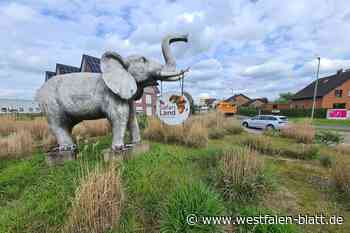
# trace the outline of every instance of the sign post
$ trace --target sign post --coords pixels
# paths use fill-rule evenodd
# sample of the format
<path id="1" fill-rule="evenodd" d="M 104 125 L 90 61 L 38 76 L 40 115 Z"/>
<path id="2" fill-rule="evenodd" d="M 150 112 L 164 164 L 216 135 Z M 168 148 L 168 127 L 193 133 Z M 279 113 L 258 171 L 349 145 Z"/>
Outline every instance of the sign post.
<path id="1" fill-rule="evenodd" d="M 157 110 L 157 114 L 160 120 L 166 124 L 171 125 L 177 125 L 183 123 L 189 117 L 190 113 L 190 103 L 186 96 L 182 95 L 180 94 L 182 93 L 171 92 L 167 92 L 169 93 L 163 93 L 163 95 L 159 97 L 158 102 Z"/>

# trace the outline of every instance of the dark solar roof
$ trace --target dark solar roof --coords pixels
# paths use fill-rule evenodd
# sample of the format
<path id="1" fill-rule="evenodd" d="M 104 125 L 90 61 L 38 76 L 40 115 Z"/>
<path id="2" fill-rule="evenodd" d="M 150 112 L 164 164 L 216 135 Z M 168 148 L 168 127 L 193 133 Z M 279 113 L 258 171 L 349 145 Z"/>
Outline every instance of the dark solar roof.
<path id="1" fill-rule="evenodd" d="M 73 73 L 80 72 L 80 68 L 72 66 L 62 64 L 58 64 L 57 62 L 56 67 L 56 73 L 58 74 L 62 74 Z"/>
<path id="2" fill-rule="evenodd" d="M 338 70 L 337 74 L 336 74 L 319 79 L 318 83 L 317 92 L 317 97 L 319 98 L 324 96 L 337 87 L 341 85 L 348 80 L 350 80 L 350 71 L 348 70 L 347 70 L 343 72 Z M 306 99 L 313 98 L 315 85 L 316 81 L 315 81 L 310 84 L 295 94 L 292 99 L 295 100 L 302 99 Z"/>
<path id="3" fill-rule="evenodd" d="M 51 78 L 56 75 L 56 73 L 51 71 L 46 71 L 45 74 L 45 81 L 49 80 Z"/>
<path id="4" fill-rule="evenodd" d="M 85 53 L 82 57 L 81 70 L 83 71 L 87 71 L 97 73 L 101 73 L 100 64 L 100 59 L 89 55 L 85 55 Z M 84 63 L 85 61 L 86 67 L 82 67 L 82 66 Z"/>

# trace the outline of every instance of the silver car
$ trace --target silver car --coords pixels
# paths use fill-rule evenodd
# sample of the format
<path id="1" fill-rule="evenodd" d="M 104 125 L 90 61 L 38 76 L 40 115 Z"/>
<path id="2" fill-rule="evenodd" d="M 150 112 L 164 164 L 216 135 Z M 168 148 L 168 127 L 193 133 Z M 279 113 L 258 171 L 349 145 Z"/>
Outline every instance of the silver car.
<path id="1" fill-rule="evenodd" d="M 288 118 L 284 116 L 268 115 L 260 115 L 247 119 L 243 120 L 242 123 L 243 126 L 248 128 L 249 127 L 253 128 L 268 129 L 280 129 L 288 124 Z"/>

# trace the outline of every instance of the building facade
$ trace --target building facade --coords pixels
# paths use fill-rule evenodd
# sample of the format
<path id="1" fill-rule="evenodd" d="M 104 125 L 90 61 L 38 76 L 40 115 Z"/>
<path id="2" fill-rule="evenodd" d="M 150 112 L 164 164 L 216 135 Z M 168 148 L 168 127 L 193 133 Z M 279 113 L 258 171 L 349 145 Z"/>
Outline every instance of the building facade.
<path id="1" fill-rule="evenodd" d="M 350 110 L 350 70 L 342 71 L 344 70 L 339 70 L 336 74 L 319 79 L 317 89 L 315 108 L 336 109 L 346 109 Z M 292 99 L 291 104 L 291 108 L 302 109 L 307 109 L 312 108 L 315 85 L 316 81 L 314 81 L 306 87 L 295 94 Z"/>
<path id="2" fill-rule="evenodd" d="M 47 71 L 45 73 L 45 82 L 56 75 L 69 73 L 80 72 L 84 72 L 101 73 L 100 63 L 100 59 L 89 55 L 82 55 L 81 63 L 80 67 L 76 67 L 62 64 L 56 64 L 56 68 L 55 72 Z M 155 86 L 145 87 L 143 97 L 139 100 L 135 101 L 136 112 L 140 114 L 141 113 L 146 114 L 152 116 L 156 115 L 157 107 L 157 96 L 159 93 L 158 88 Z"/>
<path id="3" fill-rule="evenodd" d="M 41 111 L 37 102 L 29 100 L 13 99 L 0 99 L 0 114 L 9 114 L 13 113 L 28 114 L 37 114 L 41 113 Z"/>

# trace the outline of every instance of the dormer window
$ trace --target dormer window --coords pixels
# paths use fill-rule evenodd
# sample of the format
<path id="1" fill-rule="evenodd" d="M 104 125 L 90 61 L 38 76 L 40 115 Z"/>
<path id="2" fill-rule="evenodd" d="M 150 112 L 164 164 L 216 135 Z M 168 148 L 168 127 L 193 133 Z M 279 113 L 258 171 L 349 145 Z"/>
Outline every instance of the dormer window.
<path id="1" fill-rule="evenodd" d="M 343 90 L 335 90 L 335 97 L 340 97 L 338 98 L 342 97 Z"/>

